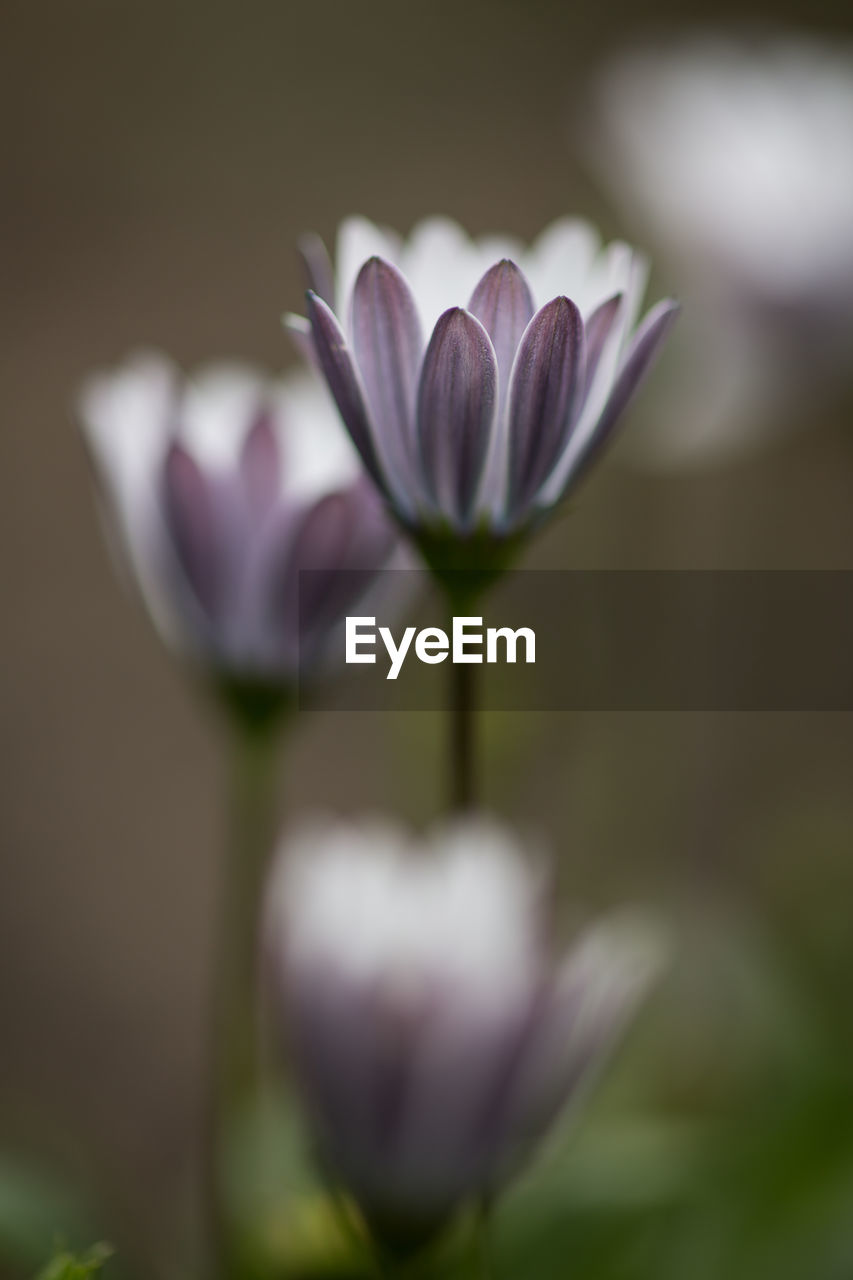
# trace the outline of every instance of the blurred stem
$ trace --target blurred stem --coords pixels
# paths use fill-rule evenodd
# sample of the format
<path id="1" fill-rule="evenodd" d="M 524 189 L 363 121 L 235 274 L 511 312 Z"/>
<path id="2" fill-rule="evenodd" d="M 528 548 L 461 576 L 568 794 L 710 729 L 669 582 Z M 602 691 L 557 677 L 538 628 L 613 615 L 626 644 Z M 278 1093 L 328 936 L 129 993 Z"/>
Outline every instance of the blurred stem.
<path id="1" fill-rule="evenodd" d="M 208 1181 L 208 1210 L 211 1257 L 210 1275 L 228 1272 L 229 1230 L 225 1169 L 229 1132 L 237 1111 L 255 1096 L 259 1080 L 259 926 L 262 890 L 277 825 L 277 776 L 286 706 L 282 698 L 273 698 L 259 710 L 257 699 L 243 699 L 238 691 L 228 691 L 228 830 L 226 856 L 220 883 L 219 917 L 215 937 L 208 1129 L 205 1175 Z"/>
<path id="2" fill-rule="evenodd" d="M 494 1270 L 492 1266 L 490 1229 L 491 1223 L 491 1205 L 488 1199 L 483 1202 L 477 1215 L 474 1236 L 474 1240 L 476 1255 L 476 1267 L 482 1280 L 493 1280 Z"/>
<path id="3" fill-rule="evenodd" d="M 477 756 L 477 682 L 476 664 L 454 663 L 451 659 L 448 663 L 448 679 L 449 740 L 448 747 L 448 805 L 451 812 L 462 813 L 472 810 L 478 805 L 479 775 Z M 453 617 L 468 616 L 474 602 L 474 593 L 460 590 L 448 593 L 448 634 L 452 635 Z"/>
<path id="4" fill-rule="evenodd" d="M 476 702 L 476 683 L 472 666 L 449 663 L 450 687 L 449 808 L 456 812 L 464 812 L 474 808 L 476 801 Z"/>

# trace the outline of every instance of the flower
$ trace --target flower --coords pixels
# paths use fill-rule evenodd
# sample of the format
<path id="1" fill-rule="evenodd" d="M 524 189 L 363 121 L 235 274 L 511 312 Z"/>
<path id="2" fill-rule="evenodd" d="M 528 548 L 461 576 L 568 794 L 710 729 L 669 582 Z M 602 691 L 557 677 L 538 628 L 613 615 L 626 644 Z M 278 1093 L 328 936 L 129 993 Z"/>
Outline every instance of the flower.
<path id="1" fill-rule="evenodd" d="M 237 364 L 212 366 L 186 379 L 163 356 L 138 353 L 116 371 L 92 376 L 79 397 L 79 414 L 91 455 L 110 541 L 139 590 L 157 626 L 168 643 L 228 680 L 293 683 L 300 659 L 304 667 L 320 660 L 328 634 L 369 574 L 344 575 L 339 570 L 378 570 L 387 564 L 396 540 L 392 525 L 387 521 L 320 381 L 311 373 L 296 372 L 275 383 Z M 305 569 L 322 571 L 304 581 L 299 591 L 299 571 Z"/>
<path id="2" fill-rule="evenodd" d="M 418 224 L 406 242 L 362 219 L 349 219 L 339 230 L 336 285 L 319 241 L 308 242 L 306 257 L 314 287 L 308 294 L 308 319 L 316 357 L 364 464 L 402 523 L 419 534 L 448 534 L 456 541 L 479 534 L 502 540 L 530 527 L 577 483 L 609 440 L 621 414 L 671 324 L 676 308 L 670 300 L 657 304 L 635 328 L 646 276 L 645 260 L 627 245 L 616 242 L 603 248 L 592 226 L 567 218 L 546 229 L 530 249 L 501 237 L 471 241 L 454 222 L 436 218 Z M 291 327 L 306 339 L 307 322 L 291 319 Z"/>
<path id="3" fill-rule="evenodd" d="M 633 433 L 631 442 L 659 461 L 701 460 L 739 450 L 806 410 L 812 421 L 816 393 L 847 377 L 853 318 L 853 49 L 779 35 L 749 42 L 711 35 L 628 52 L 602 68 L 583 135 L 590 161 L 639 232 L 650 239 L 687 304 L 687 320 L 679 335 L 679 379 L 666 399 L 654 398 L 650 430 Z"/>
<path id="4" fill-rule="evenodd" d="M 264 950 L 321 1161 L 350 1193 L 377 1234 L 420 1237 L 439 1226 L 458 1205 L 494 1192 L 589 1081 L 650 982 L 660 960 L 657 934 L 623 917 L 587 929 L 559 965 L 552 966 L 548 951 L 546 877 L 529 863 L 510 834 L 489 820 L 471 818 L 439 831 L 420 845 L 384 823 L 307 827 L 284 843 L 267 888 Z"/>

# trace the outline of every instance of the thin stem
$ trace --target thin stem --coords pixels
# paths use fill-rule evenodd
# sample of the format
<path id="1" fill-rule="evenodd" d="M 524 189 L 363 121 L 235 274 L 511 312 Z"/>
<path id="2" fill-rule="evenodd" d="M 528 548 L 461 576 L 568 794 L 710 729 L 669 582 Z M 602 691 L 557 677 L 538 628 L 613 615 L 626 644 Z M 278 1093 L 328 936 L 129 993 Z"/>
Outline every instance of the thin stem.
<path id="1" fill-rule="evenodd" d="M 474 666 L 466 664 L 457 664 L 450 662 L 449 667 L 450 687 L 449 691 L 450 731 L 449 754 L 449 806 L 452 811 L 465 812 L 475 807 L 477 791 L 476 748 L 476 682 Z"/>
<path id="2" fill-rule="evenodd" d="M 211 1275 L 227 1271 L 229 1228 L 223 1167 L 230 1126 L 238 1109 L 253 1097 L 258 1085 L 259 991 L 257 964 L 261 894 L 277 821 L 277 766 L 281 732 L 281 717 L 258 720 L 235 711 L 228 718 L 230 741 L 228 801 L 229 811 L 228 843 L 220 889 L 219 922 L 215 937 L 215 964 L 212 1006 L 210 1081 L 206 1162 L 208 1224 L 212 1256 L 209 1261 Z"/>
<path id="3" fill-rule="evenodd" d="M 494 1269 L 492 1264 L 490 1228 L 491 1221 L 490 1206 L 488 1200 L 482 1204 L 477 1217 L 475 1231 L 475 1244 L 477 1268 L 480 1274 L 481 1280 L 494 1280 Z"/>
<path id="4" fill-rule="evenodd" d="M 447 763 L 448 771 L 448 804 L 451 812 L 464 813 L 477 807 L 479 796 L 479 773 L 477 761 L 477 677 L 476 664 L 450 662 L 448 664 L 448 691 L 449 735 Z M 469 616 L 473 607 L 473 593 L 461 589 L 448 593 L 448 633 L 452 634 L 453 616 Z"/>

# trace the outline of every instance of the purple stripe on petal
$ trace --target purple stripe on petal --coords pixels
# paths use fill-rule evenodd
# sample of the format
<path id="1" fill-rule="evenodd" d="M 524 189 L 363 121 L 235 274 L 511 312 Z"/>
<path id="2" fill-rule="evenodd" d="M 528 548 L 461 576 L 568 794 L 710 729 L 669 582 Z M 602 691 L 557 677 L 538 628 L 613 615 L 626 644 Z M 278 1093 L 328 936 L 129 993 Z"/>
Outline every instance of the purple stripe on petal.
<path id="1" fill-rule="evenodd" d="M 375 427 L 382 457 L 404 493 L 413 498 L 415 446 L 415 397 L 423 345 L 420 321 L 415 301 L 406 280 L 396 268 L 379 257 L 373 257 L 363 265 L 356 280 L 352 301 L 352 333 L 353 351 L 363 382 L 371 419 Z"/>
<path id="2" fill-rule="evenodd" d="M 279 445 L 275 430 L 272 412 L 267 406 L 261 406 L 244 440 L 239 461 L 241 478 L 248 503 L 254 508 L 267 509 L 272 505 L 280 491 L 281 461 Z"/>
<path id="3" fill-rule="evenodd" d="M 193 458 L 182 445 L 173 442 L 165 458 L 163 478 L 165 516 L 178 559 L 192 590 L 208 617 L 215 620 L 223 591 L 221 553 L 215 509 L 215 496 L 209 481 Z"/>
<path id="4" fill-rule="evenodd" d="M 318 361 L 346 426 L 367 470 L 384 493 L 386 488 L 378 463 L 370 425 L 355 367 L 342 331 L 331 309 L 316 295 L 309 291 L 307 295 L 307 307 Z"/>
<path id="5" fill-rule="evenodd" d="M 482 323 L 490 337 L 495 350 L 499 373 L 499 413 L 506 400 L 510 376 L 517 349 L 525 330 L 535 311 L 534 301 L 528 282 L 518 267 L 506 258 L 489 269 L 473 291 L 468 310 Z"/>
<path id="6" fill-rule="evenodd" d="M 311 646 L 325 635 L 365 591 L 371 575 L 386 565 L 397 540 L 395 530 L 367 480 L 340 491 L 325 495 L 306 510 L 279 565 L 273 571 L 275 582 L 272 591 L 276 613 L 282 626 L 292 633 L 298 609 L 300 641 Z M 300 582 L 300 571 L 312 571 L 305 574 Z"/>
<path id="7" fill-rule="evenodd" d="M 323 240 L 316 233 L 307 233 L 299 239 L 297 248 L 305 269 L 309 288 L 331 307 L 334 307 L 335 295 L 335 282 L 333 266 Z"/>
<path id="8" fill-rule="evenodd" d="M 418 430 L 422 462 L 429 489 L 444 514 L 452 520 L 465 522 L 469 520 L 488 449 L 494 418 L 497 383 L 497 367 L 494 351 L 487 333 L 478 320 L 461 308 L 452 308 L 444 313 L 437 322 L 424 359 L 418 396 Z"/>
<path id="9" fill-rule="evenodd" d="M 509 511 L 519 511 L 534 497 L 562 452 L 574 423 L 583 385 L 584 353 L 584 325 L 577 307 L 567 297 L 558 297 L 541 308 L 530 322 L 521 341 L 512 374 L 509 409 Z"/>
<path id="10" fill-rule="evenodd" d="M 325 496 L 308 509 L 293 540 L 288 558 L 286 577 L 297 595 L 300 635 L 304 637 L 324 619 L 328 594 L 345 555 L 347 546 L 355 532 L 355 513 L 345 493 L 333 493 Z M 312 570 L 305 577 L 299 590 L 299 570 Z"/>
<path id="11" fill-rule="evenodd" d="M 623 302 L 623 295 L 618 293 L 598 306 L 589 316 L 585 322 L 586 360 L 584 380 L 584 397 L 586 397 L 596 373 L 606 343 Z"/>
<path id="12" fill-rule="evenodd" d="M 586 444 L 571 470 L 564 492 L 578 483 L 609 443 L 624 410 L 651 366 L 671 328 L 680 309 L 680 305 L 670 298 L 658 303 L 647 313 L 632 338 L 624 355 L 612 390 L 600 417 Z"/>

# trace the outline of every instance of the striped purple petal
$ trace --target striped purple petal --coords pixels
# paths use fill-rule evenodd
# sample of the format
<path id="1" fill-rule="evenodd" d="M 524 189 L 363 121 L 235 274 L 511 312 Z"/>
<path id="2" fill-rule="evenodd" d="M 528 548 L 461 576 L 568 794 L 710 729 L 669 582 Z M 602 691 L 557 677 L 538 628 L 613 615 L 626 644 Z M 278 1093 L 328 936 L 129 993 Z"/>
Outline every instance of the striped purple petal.
<path id="1" fill-rule="evenodd" d="M 623 295 L 618 293 L 595 308 L 585 322 L 586 358 L 584 377 L 584 399 L 587 396 L 598 368 L 605 345 L 612 332 L 615 321 L 623 304 Z"/>
<path id="2" fill-rule="evenodd" d="M 179 563 L 196 598 L 209 618 L 214 619 L 218 612 L 224 588 L 219 529 L 216 516 L 216 498 L 210 482 L 193 458 L 182 445 L 173 442 L 165 458 L 163 478 L 165 516 Z"/>
<path id="3" fill-rule="evenodd" d="M 666 298 L 654 306 L 646 315 L 633 336 L 622 359 L 614 385 L 603 411 L 589 439 L 571 468 L 564 492 L 578 483 L 609 443 L 624 410 L 651 366 L 671 328 L 680 309 L 679 303 Z"/>
<path id="4" fill-rule="evenodd" d="M 578 308 L 567 297 L 558 297 L 541 308 L 530 322 L 521 341 L 512 374 L 509 409 L 509 509 L 516 514 L 531 501 L 562 452 L 574 423 L 584 381 L 584 325 Z"/>
<path id="5" fill-rule="evenodd" d="M 312 644 L 318 634 L 325 635 L 364 592 L 374 574 L 385 565 L 396 543 L 394 530 L 367 480 L 346 489 L 325 495 L 306 510 L 274 575 L 278 581 L 273 593 L 281 625 L 287 629 L 298 615 L 300 639 Z"/>
<path id="6" fill-rule="evenodd" d="M 497 364 L 491 341 L 481 323 L 461 307 L 445 311 L 437 322 L 424 359 L 418 395 L 417 418 L 422 464 L 430 492 L 443 512 L 454 520 L 469 523 L 489 444 L 494 417 L 497 387 Z"/>
<path id="7" fill-rule="evenodd" d="M 310 291 L 306 294 L 308 315 L 311 324 L 317 358 L 345 424 L 367 470 L 382 491 L 386 492 L 386 486 L 379 466 L 368 416 L 354 363 L 341 328 L 332 311 L 321 298 Z"/>
<path id="8" fill-rule="evenodd" d="M 397 269 L 379 257 L 373 257 L 363 265 L 356 280 L 352 301 L 352 334 L 353 348 L 383 460 L 402 493 L 412 495 L 415 467 L 415 400 L 423 343 L 417 307 L 408 284 Z"/>
<path id="9" fill-rule="evenodd" d="M 468 309 L 484 326 L 494 347 L 499 373 L 499 392 L 498 417 L 507 398 L 511 370 L 520 341 L 535 311 L 534 301 L 528 282 L 518 267 L 507 258 L 489 269 L 478 283 L 472 295 Z"/>

